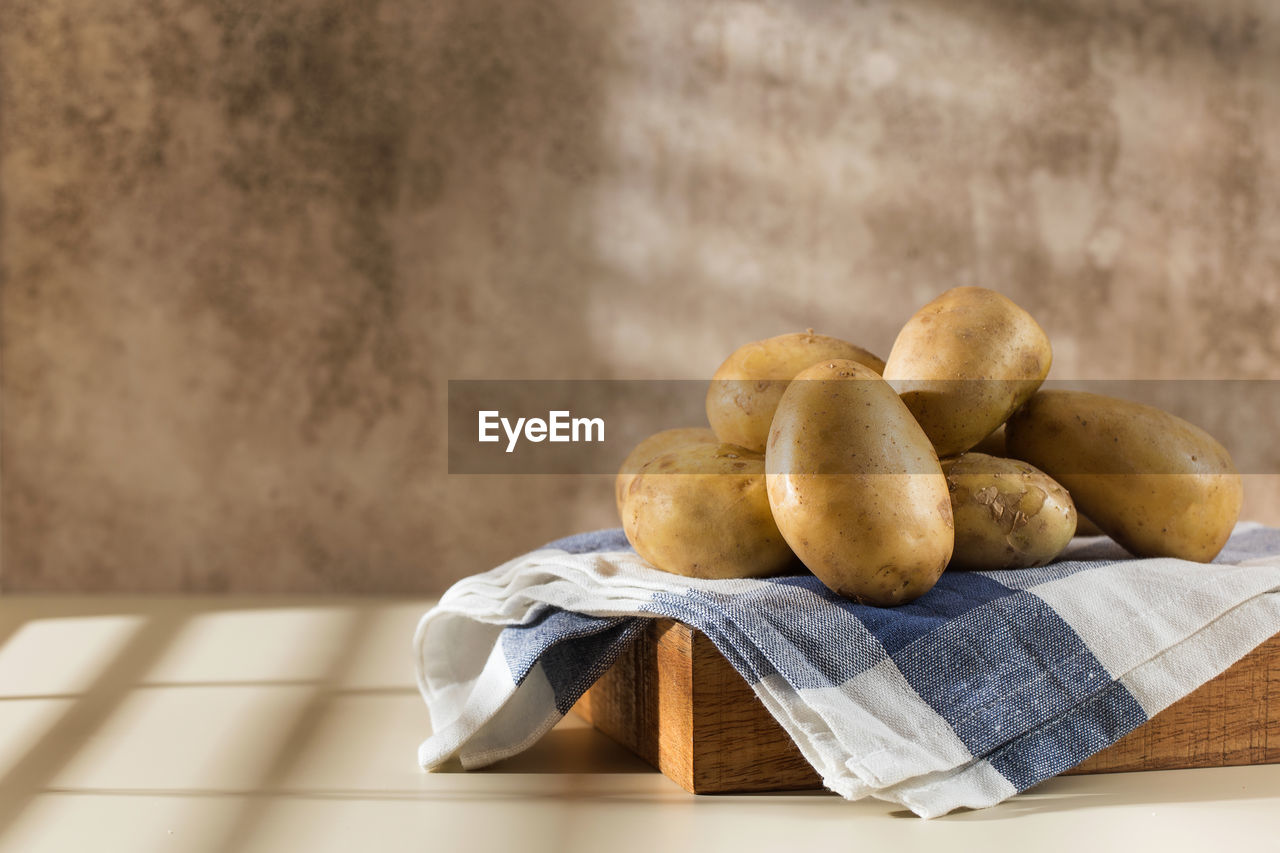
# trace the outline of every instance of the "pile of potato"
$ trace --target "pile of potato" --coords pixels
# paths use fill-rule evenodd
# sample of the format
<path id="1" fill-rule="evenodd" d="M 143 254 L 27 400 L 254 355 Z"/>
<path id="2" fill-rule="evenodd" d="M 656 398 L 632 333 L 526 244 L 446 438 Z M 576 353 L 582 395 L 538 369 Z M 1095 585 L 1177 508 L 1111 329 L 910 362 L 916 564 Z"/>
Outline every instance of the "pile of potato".
<path id="1" fill-rule="evenodd" d="M 1039 390 L 1051 367 L 1051 347 L 1043 330 L 1028 313 L 996 291 L 966 286 L 946 292 L 913 315 L 898 335 L 887 362 L 851 343 L 806 331 L 748 344 L 732 354 L 716 372 L 705 400 L 710 427 L 666 430 L 639 443 L 616 476 L 616 500 L 627 537 L 640 555 L 664 571 L 700 578 L 759 577 L 797 569 L 796 558 L 835 593 L 882 607 L 905 603 L 929 591 L 945 569 L 1010 569 L 1044 565 L 1058 556 L 1077 531 L 1078 512 L 1134 554 L 1209 561 L 1222 549 L 1236 521 L 1242 501 L 1242 482 L 1226 450 L 1208 434 L 1172 414 L 1141 404 L 1084 392 Z"/>

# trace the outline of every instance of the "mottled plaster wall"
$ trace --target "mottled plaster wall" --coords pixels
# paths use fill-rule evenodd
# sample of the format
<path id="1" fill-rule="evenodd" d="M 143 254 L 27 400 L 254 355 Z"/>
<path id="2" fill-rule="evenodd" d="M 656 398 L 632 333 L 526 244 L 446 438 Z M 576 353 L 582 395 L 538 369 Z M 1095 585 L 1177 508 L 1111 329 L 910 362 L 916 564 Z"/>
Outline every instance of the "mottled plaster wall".
<path id="1" fill-rule="evenodd" d="M 567 531 L 612 523 L 607 479 L 445 477 L 443 402 L 448 377 L 704 377 L 740 342 L 810 325 L 885 353 L 904 317 L 943 288 L 968 283 L 998 288 L 1030 308 L 1055 340 L 1055 377 L 1280 377 L 1280 9 L 1266 0 L 775 2 L 406 0 L 250 3 L 185 0 L 10 0 L 0 6 L 3 376 L 0 484 L 3 589 L 427 591 Z M 1251 482 L 1249 514 L 1280 523 L 1276 479 Z"/>

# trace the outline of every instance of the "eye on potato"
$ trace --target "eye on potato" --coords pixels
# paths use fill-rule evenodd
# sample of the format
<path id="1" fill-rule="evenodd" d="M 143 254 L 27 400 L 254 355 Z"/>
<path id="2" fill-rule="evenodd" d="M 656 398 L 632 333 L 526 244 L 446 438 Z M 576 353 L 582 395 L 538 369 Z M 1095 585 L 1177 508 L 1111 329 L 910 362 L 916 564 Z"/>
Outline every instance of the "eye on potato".
<path id="1" fill-rule="evenodd" d="M 684 576 L 711 579 L 759 577 L 778 573 L 793 563 L 793 556 L 771 515 L 765 484 L 763 455 L 740 447 L 698 442 L 671 449 L 644 464 L 630 482 L 623 498 L 622 517 L 625 534 L 639 555 L 661 570 Z"/>
<path id="2" fill-rule="evenodd" d="M 1052 358 L 1050 343 L 1043 330 L 1027 312 L 999 293 L 978 287 L 959 287 L 947 291 L 913 315 L 898 335 L 882 375 L 896 389 L 942 458 L 970 449 L 998 427 L 1037 390 L 1049 372 Z"/>
<path id="3" fill-rule="evenodd" d="M 1080 391 L 1050 390 L 1038 392 L 1005 426 L 1009 453 L 1040 468 L 1068 489 L 1078 508 L 1104 532 L 1138 557 L 1168 556 L 1207 563 L 1220 552 L 1237 521 L 1243 496 L 1241 479 L 1226 449 L 1208 434 L 1185 420 L 1151 406 Z"/>
<path id="4" fill-rule="evenodd" d="M 952 510 L 946 481 L 930 442 L 895 391 L 870 368 L 850 360 L 828 360 L 801 371 L 784 391 L 772 424 L 765 461 L 769 503 L 780 532 L 802 562 L 834 592 L 864 603 L 887 606 L 905 603 L 932 589 L 949 561 L 953 547 Z"/>
<path id="5" fill-rule="evenodd" d="M 955 530 L 955 547 L 948 569 L 983 570 L 1028 568 L 1047 564 L 1061 553 L 1075 533 L 1077 517 L 1072 499 L 1063 487 L 1030 464 L 971 451 L 941 462 L 950 492 Z"/>
<path id="6" fill-rule="evenodd" d="M 870 352 L 839 339 L 809 332 L 787 334 L 747 344 L 735 351 L 716 371 L 706 396 L 706 410 L 710 425 L 721 441 L 763 452 L 775 410 L 788 382 L 802 370 L 823 360 L 846 359 L 861 363 L 879 374 L 884 368 L 884 362 Z"/>
<path id="7" fill-rule="evenodd" d="M 615 501 L 621 518 L 625 494 L 633 478 L 645 464 L 657 456 L 682 447 L 694 444 L 719 444 L 714 432 L 707 428 L 676 428 L 662 431 L 650 436 L 639 443 L 626 458 L 621 465 L 615 479 Z"/>

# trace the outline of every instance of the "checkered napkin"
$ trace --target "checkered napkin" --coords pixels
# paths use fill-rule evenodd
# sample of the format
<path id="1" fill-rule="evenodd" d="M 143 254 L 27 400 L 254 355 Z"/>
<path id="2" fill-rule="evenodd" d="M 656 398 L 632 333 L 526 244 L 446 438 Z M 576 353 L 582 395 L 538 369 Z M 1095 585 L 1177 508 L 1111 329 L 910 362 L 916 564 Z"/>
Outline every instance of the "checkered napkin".
<path id="1" fill-rule="evenodd" d="M 706 582 L 658 572 L 636 555 L 618 529 L 566 538 L 455 585 L 420 622 L 415 637 L 419 686 L 431 716 L 433 735 L 420 746 L 419 761 L 428 770 L 455 756 L 470 769 L 522 752 L 553 726 L 608 667 L 649 618 L 668 617 L 702 630 L 740 673 L 832 790 L 850 799 L 872 796 L 902 804 L 924 818 L 997 803 L 1085 760 L 1220 672 L 1280 629 L 1280 530 L 1242 523 L 1213 566 L 1168 559 L 1132 559 L 1106 538 L 1076 538 L 1062 560 L 1048 567 L 1018 571 L 946 572 L 933 590 L 910 604 L 888 609 L 859 605 L 834 595 L 812 576 Z"/>

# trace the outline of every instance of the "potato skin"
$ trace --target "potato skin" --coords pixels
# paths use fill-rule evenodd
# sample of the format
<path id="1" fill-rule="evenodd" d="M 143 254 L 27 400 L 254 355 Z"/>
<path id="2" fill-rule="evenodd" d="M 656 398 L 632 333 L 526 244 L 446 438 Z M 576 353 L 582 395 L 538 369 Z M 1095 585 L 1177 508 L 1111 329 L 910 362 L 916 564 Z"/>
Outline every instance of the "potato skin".
<path id="1" fill-rule="evenodd" d="M 802 370 L 823 360 L 849 359 L 869 367 L 878 374 L 884 370 L 885 363 L 872 353 L 845 341 L 808 331 L 804 333 L 786 334 L 744 345 L 729 356 L 716 371 L 707 393 L 706 408 L 709 423 L 721 441 L 763 452 L 774 413 L 788 382 Z"/>
<path id="2" fill-rule="evenodd" d="M 975 452 L 968 452 L 941 462 L 950 491 L 955 529 L 955 547 L 948 569 L 983 570 L 1028 568 L 1047 564 L 1059 555 L 1074 535 L 1077 519 L 1075 507 L 1068 492 L 1051 478 L 1028 463 Z"/>
<path id="3" fill-rule="evenodd" d="M 1027 312 L 998 292 L 976 287 L 959 287 L 947 291 L 913 315 L 898 335 L 882 376 L 897 390 L 933 444 L 940 457 L 953 456 L 970 449 L 996 429 L 1037 390 L 1049 372 L 1053 353 L 1045 332 Z"/>
<path id="4" fill-rule="evenodd" d="M 1137 557 L 1169 556 L 1206 563 L 1219 553 L 1237 521 L 1243 497 L 1242 481 L 1226 449 L 1208 434 L 1184 420 L 1154 407 L 1086 392 L 1053 390 L 1038 392 L 1005 426 L 1009 453 L 1042 469 L 1068 489 L 1079 509 L 1101 529 Z"/>
<path id="5" fill-rule="evenodd" d="M 931 444 L 894 390 L 869 368 L 850 360 L 828 360 L 803 370 L 786 389 L 773 420 L 766 457 L 769 502 L 780 531 L 802 562 L 832 591 L 863 603 L 889 607 L 911 601 L 934 587 L 952 555 L 953 538 L 951 503 L 945 479 Z"/>
<path id="6" fill-rule="evenodd" d="M 763 455 L 743 448 L 724 444 L 692 443 L 661 454 L 647 462 L 629 483 L 622 507 L 623 528 L 635 551 L 659 569 L 683 576 L 710 579 L 761 577 L 777 573 L 793 564 L 793 556 L 771 516 L 765 485 Z"/>
<path id="7" fill-rule="evenodd" d="M 650 436 L 640 442 L 630 453 L 621 465 L 615 479 L 615 502 L 621 518 L 625 494 L 633 478 L 645 464 L 657 456 L 682 447 L 694 444 L 719 444 L 713 431 L 708 428 L 676 428 L 661 431 Z"/>

